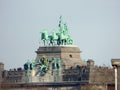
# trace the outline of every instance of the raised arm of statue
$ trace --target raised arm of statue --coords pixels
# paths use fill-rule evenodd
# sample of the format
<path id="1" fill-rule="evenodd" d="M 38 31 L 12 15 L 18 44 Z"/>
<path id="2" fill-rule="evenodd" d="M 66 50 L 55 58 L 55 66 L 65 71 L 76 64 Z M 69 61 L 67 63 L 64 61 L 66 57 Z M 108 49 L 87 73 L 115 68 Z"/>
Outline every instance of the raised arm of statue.
<path id="1" fill-rule="evenodd" d="M 61 29 L 59 29 L 61 33 L 63 31 L 63 27 L 62 16 L 60 16 L 59 27 Z"/>
<path id="2" fill-rule="evenodd" d="M 67 24 L 64 24 L 64 30 L 65 34 L 68 34 L 68 29 Z"/>

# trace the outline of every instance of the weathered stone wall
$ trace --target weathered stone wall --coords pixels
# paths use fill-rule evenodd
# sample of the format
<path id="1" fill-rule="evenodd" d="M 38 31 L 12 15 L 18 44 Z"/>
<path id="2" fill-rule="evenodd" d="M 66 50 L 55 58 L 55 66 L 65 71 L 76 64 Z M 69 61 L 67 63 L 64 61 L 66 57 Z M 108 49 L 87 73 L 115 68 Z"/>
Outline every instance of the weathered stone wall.
<path id="1" fill-rule="evenodd" d="M 75 68 L 76 67 L 72 68 L 72 67 L 68 69 L 63 70 L 63 81 L 88 81 L 89 84 L 103 84 L 105 85 L 110 84 L 114 84 L 114 70 L 113 68 L 109 68 L 104 66 L 99 67 L 101 66 L 97 67 L 99 66 L 94 66 L 94 62 L 93 60 L 89 60 L 87 66 L 79 66 Z"/>
<path id="2" fill-rule="evenodd" d="M 24 70 L 17 70 L 13 71 L 15 70 L 11 71 L 12 70 L 8 71 L 4 70 L 2 73 L 3 77 L 3 81 L 1 81 L 6 83 L 9 82 L 13 83 L 14 81 L 14 83 L 21 82 L 25 82 L 26 76 L 26 71 Z"/>
<path id="3" fill-rule="evenodd" d="M 72 67 L 69 69 L 65 69 L 63 72 L 63 81 L 88 81 L 89 79 L 88 80 L 89 74 L 89 72 L 86 66 L 79 66 L 72 68 Z"/>
<path id="4" fill-rule="evenodd" d="M 114 83 L 114 69 L 106 67 L 95 67 L 91 69 L 89 73 L 89 83 L 96 83 L 103 84 Z"/>
<path id="5" fill-rule="evenodd" d="M 15 84 L 11 84 L 13 83 L 9 84 L 2 84 L 2 87 L 1 85 L 0 90 L 80 90 L 80 86 L 79 85 L 77 86 L 53 86 L 55 85 L 51 86 L 47 86 L 41 85 L 43 86 L 36 85 L 32 85 L 28 86 L 24 84 L 25 85 Z"/>
<path id="6" fill-rule="evenodd" d="M 93 84 L 88 84 L 90 85 L 82 85 L 80 88 L 80 90 L 107 90 L 107 89 L 106 85 Z"/>
<path id="7" fill-rule="evenodd" d="M 51 46 L 53 47 L 49 46 L 45 47 L 46 46 L 42 47 L 38 47 L 40 48 L 36 51 L 37 55 L 36 60 L 37 61 L 44 55 L 46 55 L 47 58 L 52 58 L 52 57 L 56 58 L 60 58 L 62 61 L 62 65 L 65 65 L 66 67 L 66 68 L 70 66 L 77 65 L 83 65 L 83 63 L 80 56 L 80 49 L 76 46 L 71 46 L 73 45 L 69 46 Z"/>

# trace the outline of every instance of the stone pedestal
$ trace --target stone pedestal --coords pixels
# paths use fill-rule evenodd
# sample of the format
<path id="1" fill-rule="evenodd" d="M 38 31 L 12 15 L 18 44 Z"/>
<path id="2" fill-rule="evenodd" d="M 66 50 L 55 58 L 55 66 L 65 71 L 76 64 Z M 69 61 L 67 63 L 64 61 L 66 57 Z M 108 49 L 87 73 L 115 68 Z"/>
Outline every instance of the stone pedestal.
<path id="1" fill-rule="evenodd" d="M 44 56 L 46 56 L 46 58 L 59 58 L 61 60 L 61 64 L 62 68 L 61 67 L 60 71 L 56 71 L 51 69 L 49 69 L 48 73 L 45 73 L 47 74 L 43 77 L 41 78 L 45 78 L 44 80 L 45 83 L 47 81 L 45 80 L 46 78 L 48 83 L 49 82 L 54 81 L 55 82 L 57 81 L 58 82 L 62 81 L 62 71 L 63 69 L 67 69 L 71 67 L 76 67 L 76 65 L 80 65 L 80 66 L 84 65 L 84 64 L 81 59 L 80 54 L 80 50 L 78 46 L 69 45 L 65 45 L 63 46 L 43 46 L 39 47 L 37 51 L 36 50 L 37 56 L 35 60 L 37 61 Z M 50 75 L 50 71 L 52 71 L 51 74 L 51 76 Z M 51 80 L 49 80 L 49 78 L 50 76 L 51 78 Z M 51 65 L 50 65 L 51 67 L 53 66 Z"/>
<path id="2" fill-rule="evenodd" d="M 37 55 L 36 60 L 37 61 L 44 55 L 46 55 L 47 58 L 52 58 L 52 57 L 56 58 L 60 58 L 62 62 L 63 67 L 67 68 L 72 66 L 73 67 L 77 65 L 83 65 L 84 64 L 81 59 L 80 54 L 80 50 L 78 46 L 70 45 L 66 45 L 62 46 L 45 46 L 39 47 L 37 51 L 36 50 Z"/>

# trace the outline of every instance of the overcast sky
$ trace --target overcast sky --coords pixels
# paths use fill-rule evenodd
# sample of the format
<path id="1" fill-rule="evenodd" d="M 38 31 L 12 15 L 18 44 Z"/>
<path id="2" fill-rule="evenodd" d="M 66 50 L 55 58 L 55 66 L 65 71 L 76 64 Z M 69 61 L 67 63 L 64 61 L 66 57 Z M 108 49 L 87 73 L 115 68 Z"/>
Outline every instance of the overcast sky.
<path id="1" fill-rule="evenodd" d="M 70 34 L 74 41 L 74 44 L 79 46 L 80 50 L 82 51 L 81 56 L 81 58 L 85 60 L 92 59 L 94 60 L 96 65 L 104 65 L 102 64 L 110 65 L 111 63 L 111 58 L 120 58 L 120 0 L 0 0 L 0 62 L 3 62 L 5 65 L 5 69 L 15 68 L 19 67 L 23 67 L 23 64 L 29 59 L 31 60 L 36 58 L 36 54 L 35 52 L 38 48 L 39 46 L 40 34 L 39 32 L 44 29 L 46 29 L 50 31 L 52 31 L 52 29 L 58 29 L 59 16 L 62 15 L 63 19 L 63 21 L 67 23 L 70 33 Z"/>

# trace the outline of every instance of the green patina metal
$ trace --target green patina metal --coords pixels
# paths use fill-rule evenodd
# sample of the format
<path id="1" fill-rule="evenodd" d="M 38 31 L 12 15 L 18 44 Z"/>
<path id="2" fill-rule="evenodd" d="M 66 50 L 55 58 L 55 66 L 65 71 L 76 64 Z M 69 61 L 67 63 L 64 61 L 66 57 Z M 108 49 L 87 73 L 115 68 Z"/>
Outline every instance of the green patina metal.
<path id="1" fill-rule="evenodd" d="M 26 78 L 26 82 L 29 82 L 30 80 L 30 78 L 29 78 L 31 75 L 30 76 L 32 68 L 31 67 L 32 64 L 31 63 L 28 59 L 27 62 L 24 64 L 24 68 L 27 72 Z"/>
<path id="2" fill-rule="evenodd" d="M 40 69 L 38 70 L 40 74 L 40 76 L 44 76 L 46 74 L 50 67 L 52 67 L 52 70 L 60 70 L 61 68 L 61 60 L 58 58 L 49 58 L 43 57 L 38 60 L 40 61 L 35 61 L 35 60 L 32 62 L 27 61 L 24 65 L 24 69 L 27 70 L 27 77 L 29 77 L 32 70 L 35 70 L 36 68 Z M 28 79 L 27 81 L 29 81 Z"/>
<path id="3" fill-rule="evenodd" d="M 49 34 L 47 30 L 43 30 L 41 33 L 41 39 L 44 43 L 44 45 L 48 44 L 49 45 L 72 45 L 73 44 L 73 40 L 72 39 L 68 33 L 68 29 L 67 24 L 64 24 L 62 20 L 62 16 L 60 16 L 59 27 L 59 32 L 56 32 L 55 29 L 52 33 L 52 35 Z"/>
<path id="4" fill-rule="evenodd" d="M 52 74 L 54 71 L 54 77 L 55 75 L 54 80 L 57 81 L 58 81 L 59 74 L 61 73 L 62 67 L 60 58 L 53 58 L 55 57 L 50 58 L 46 58 L 46 56 L 41 57 L 38 61 L 33 60 L 31 63 L 29 60 L 24 64 L 24 68 L 27 72 L 27 80 L 25 81 L 29 82 L 30 80 L 31 75 L 32 71 L 34 72 L 35 70 L 36 74 L 34 75 L 39 76 L 37 75 L 41 76 L 45 76 L 45 75 L 52 68 Z M 60 16 L 59 25 L 58 24 L 59 28 L 58 30 L 59 31 L 53 30 L 51 34 L 50 33 L 49 34 L 47 30 L 43 30 L 41 33 L 41 40 L 43 41 L 44 45 L 72 45 L 73 43 L 73 41 L 68 32 L 69 31 L 67 25 L 68 24 L 63 23 L 62 18 L 62 16 Z"/>

